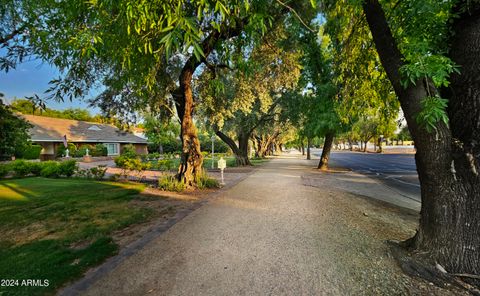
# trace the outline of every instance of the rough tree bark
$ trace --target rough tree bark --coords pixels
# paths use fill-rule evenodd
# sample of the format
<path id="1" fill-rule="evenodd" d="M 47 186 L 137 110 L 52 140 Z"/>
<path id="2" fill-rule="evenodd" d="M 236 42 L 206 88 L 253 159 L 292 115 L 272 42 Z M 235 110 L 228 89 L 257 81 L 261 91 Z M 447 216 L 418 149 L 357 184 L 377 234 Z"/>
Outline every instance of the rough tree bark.
<path id="1" fill-rule="evenodd" d="M 230 147 L 235 155 L 236 159 L 236 164 L 239 166 L 243 166 L 252 165 L 248 157 L 248 141 L 251 135 L 245 132 L 237 132 L 238 138 L 238 143 L 239 141 L 238 147 L 234 140 L 229 137 L 220 131 L 216 131 L 216 135 Z"/>
<path id="2" fill-rule="evenodd" d="M 178 115 L 181 120 L 181 128 L 182 150 L 181 160 L 176 177 L 178 181 L 182 181 L 188 186 L 193 186 L 195 183 L 196 176 L 201 172 L 203 160 L 202 156 L 196 128 L 192 117 L 194 106 L 193 94 L 191 84 L 194 71 L 200 63 L 191 58 L 182 69 L 180 76 L 180 84 L 179 91 L 180 95 L 176 96 L 177 110 Z"/>
<path id="3" fill-rule="evenodd" d="M 325 170 L 329 169 L 328 168 L 328 164 L 331 150 L 332 147 L 335 134 L 332 132 L 327 132 L 325 136 L 325 139 L 318 167 L 318 169 Z"/>
<path id="4" fill-rule="evenodd" d="M 435 131 L 429 133 L 417 123 L 416 116 L 421 110 L 421 100 L 428 95 L 424 81 L 420 80 L 406 88 L 402 88 L 399 69 L 403 64 L 403 58 L 392 35 L 383 10 L 378 0 L 366 0 L 362 5 L 381 61 L 399 99 L 417 150 L 415 157 L 421 187 L 422 205 L 419 228 L 415 236 L 408 242 L 410 247 L 426 254 L 432 261 L 441 264 L 448 272 L 480 275 L 480 208 L 480 188 L 479 165 L 480 147 L 480 78 L 480 9 L 478 2 L 467 9 L 453 23 L 454 35 L 451 44 L 451 57 L 461 68 L 462 73 L 452 77 L 449 96 L 449 115 L 451 128 L 442 122 L 437 123 Z M 467 5 L 469 1 L 460 1 L 459 5 Z"/>

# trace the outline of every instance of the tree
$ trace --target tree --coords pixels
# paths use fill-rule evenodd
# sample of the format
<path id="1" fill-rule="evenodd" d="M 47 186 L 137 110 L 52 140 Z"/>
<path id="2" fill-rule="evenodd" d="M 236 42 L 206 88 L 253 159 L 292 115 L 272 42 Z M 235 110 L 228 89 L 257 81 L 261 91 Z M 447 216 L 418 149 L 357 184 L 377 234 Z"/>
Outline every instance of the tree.
<path id="1" fill-rule="evenodd" d="M 174 142 L 179 140 L 178 138 L 180 127 L 178 123 L 171 120 L 170 119 L 164 120 L 155 116 L 152 114 L 146 114 L 144 117 L 144 122 L 145 134 L 151 143 L 158 146 L 158 152 L 163 154 L 164 150 L 163 144 Z"/>
<path id="2" fill-rule="evenodd" d="M 12 13 L 0 23 L 0 27 L 14 27 L 13 23 L 21 23 L 36 30 L 23 30 L 24 34 L 19 33 L 29 48 L 28 53 L 52 63 L 66 74 L 53 81 L 49 93 L 56 99 L 80 97 L 101 81 L 106 90 L 93 102 L 103 106 L 103 111 L 114 105 L 127 107 L 116 110 L 141 109 L 153 102 L 173 100 L 181 125 L 183 151 L 177 178 L 190 186 L 194 185 L 196 176 L 201 170 L 202 158 L 196 130 L 192 117 L 194 109 L 194 99 L 192 91 L 192 78 L 202 64 L 209 64 L 211 56 L 226 57 L 229 53 L 229 47 L 223 44 L 233 38 L 252 40 L 264 33 L 275 18 L 287 14 L 292 7 L 281 4 L 277 1 L 227 1 L 223 0 L 209 1 L 157 1 L 139 2 L 128 0 L 108 2 L 98 1 L 63 2 L 47 1 L 22 1 L 21 13 Z M 9 61 L 20 61 L 22 56 L 14 53 L 7 56 Z M 7 3 L 5 11 L 15 11 L 15 0 Z M 178 76 L 172 80 L 172 64 L 179 69 Z M 16 43 L 9 43 L 6 48 L 12 49 Z M 14 17 L 17 22 L 9 22 Z"/>
<path id="3" fill-rule="evenodd" d="M 404 126 L 400 131 L 395 137 L 398 140 L 402 141 L 403 144 L 403 141 L 411 141 L 412 139 L 409 131 L 407 126 Z"/>
<path id="4" fill-rule="evenodd" d="M 480 274 L 480 268 L 480 217 L 478 213 L 480 206 L 480 178 L 478 172 L 480 166 L 478 149 L 480 141 L 478 108 L 480 100 L 480 82 L 477 78 L 480 48 L 475 45 L 479 40 L 480 24 L 480 3 L 476 1 L 401 1 L 396 4 L 386 3 L 382 5 L 376 0 L 365 0 L 354 10 L 364 13 L 377 51 L 388 78 L 399 100 L 417 149 L 415 158 L 422 192 L 422 208 L 418 233 L 406 244 L 417 251 L 416 259 L 424 259 L 433 264 L 438 263 L 451 273 Z"/>
<path id="5" fill-rule="evenodd" d="M 31 126 L 28 122 L 14 114 L 9 106 L 5 105 L 0 98 L 0 159 L 5 160 L 10 159 L 12 156 L 20 154 L 25 147 L 29 144 L 30 135 L 29 134 L 29 129 Z"/>
<path id="6" fill-rule="evenodd" d="M 222 70 L 212 67 L 202 75 L 198 91 L 201 102 L 202 113 L 214 128 L 216 135 L 222 139 L 233 151 L 238 165 L 249 165 L 248 152 L 248 143 L 254 132 L 268 122 L 275 122 L 275 115 L 281 110 L 279 105 L 281 94 L 294 87 L 300 74 L 300 66 L 298 62 L 299 54 L 296 50 L 282 50 L 281 45 L 288 37 L 281 22 L 277 27 L 261 38 L 253 48 L 247 47 L 238 48 L 240 56 L 248 56 L 248 58 L 229 62 L 229 66 Z M 264 154 L 266 147 L 262 144 L 262 150 L 260 154 Z M 261 137 L 255 141 L 262 141 Z M 230 138 L 229 134 L 235 135 Z"/>
<path id="7" fill-rule="evenodd" d="M 336 133 L 341 131 L 343 127 L 336 109 L 336 97 L 338 92 L 338 88 L 334 80 L 334 76 L 329 38 L 323 32 L 323 28 L 320 28 L 320 34 L 317 35 L 307 31 L 303 32 L 299 44 L 304 52 L 302 59 L 302 73 L 300 87 L 296 92 L 291 94 L 291 98 L 287 101 L 290 114 L 296 124 L 301 126 L 300 132 L 307 140 L 307 159 L 310 159 L 310 143 L 313 138 L 317 137 L 325 137 L 322 154 L 317 168 L 324 170 L 328 168 L 328 163 L 333 142 Z"/>

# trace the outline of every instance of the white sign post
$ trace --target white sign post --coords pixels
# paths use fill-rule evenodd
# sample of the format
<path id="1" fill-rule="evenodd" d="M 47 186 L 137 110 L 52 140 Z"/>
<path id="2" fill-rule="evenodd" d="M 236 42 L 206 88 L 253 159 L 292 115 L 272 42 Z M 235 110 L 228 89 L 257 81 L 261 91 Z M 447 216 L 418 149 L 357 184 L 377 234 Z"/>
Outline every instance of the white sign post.
<path id="1" fill-rule="evenodd" d="M 218 162 L 218 167 L 221 171 L 221 183 L 219 184 L 224 185 L 225 185 L 224 180 L 224 170 L 226 167 L 226 161 L 222 158 L 224 157 L 221 157 Z"/>

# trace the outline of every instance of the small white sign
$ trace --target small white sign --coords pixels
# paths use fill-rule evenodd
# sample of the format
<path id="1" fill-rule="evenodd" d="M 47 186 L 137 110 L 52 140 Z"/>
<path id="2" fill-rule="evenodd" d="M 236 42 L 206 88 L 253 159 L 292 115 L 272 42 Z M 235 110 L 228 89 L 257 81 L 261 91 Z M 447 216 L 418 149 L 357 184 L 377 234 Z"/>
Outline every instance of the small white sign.
<path id="1" fill-rule="evenodd" d="M 222 156 L 218 162 L 218 168 L 222 170 L 226 168 L 226 162 L 223 158 Z"/>

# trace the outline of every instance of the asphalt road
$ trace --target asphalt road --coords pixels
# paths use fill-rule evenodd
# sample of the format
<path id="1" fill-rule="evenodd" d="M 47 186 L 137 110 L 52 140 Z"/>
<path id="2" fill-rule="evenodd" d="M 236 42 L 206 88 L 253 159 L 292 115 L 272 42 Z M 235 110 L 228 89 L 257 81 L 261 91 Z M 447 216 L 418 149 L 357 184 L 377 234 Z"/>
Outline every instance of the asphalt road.
<path id="1" fill-rule="evenodd" d="M 413 154 L 375 154 L 344 151 L 340 152 L 332 152 L 330 161 L 331 165 L 335 165 L 347 168 L 359 173 L 378 179 L 385 185 L 396 191 L 406 198 L 413 199 L 420 202 L 420 187 Z M 320 156 L 321 151 L 314 151 L 314 155 Z"/>

